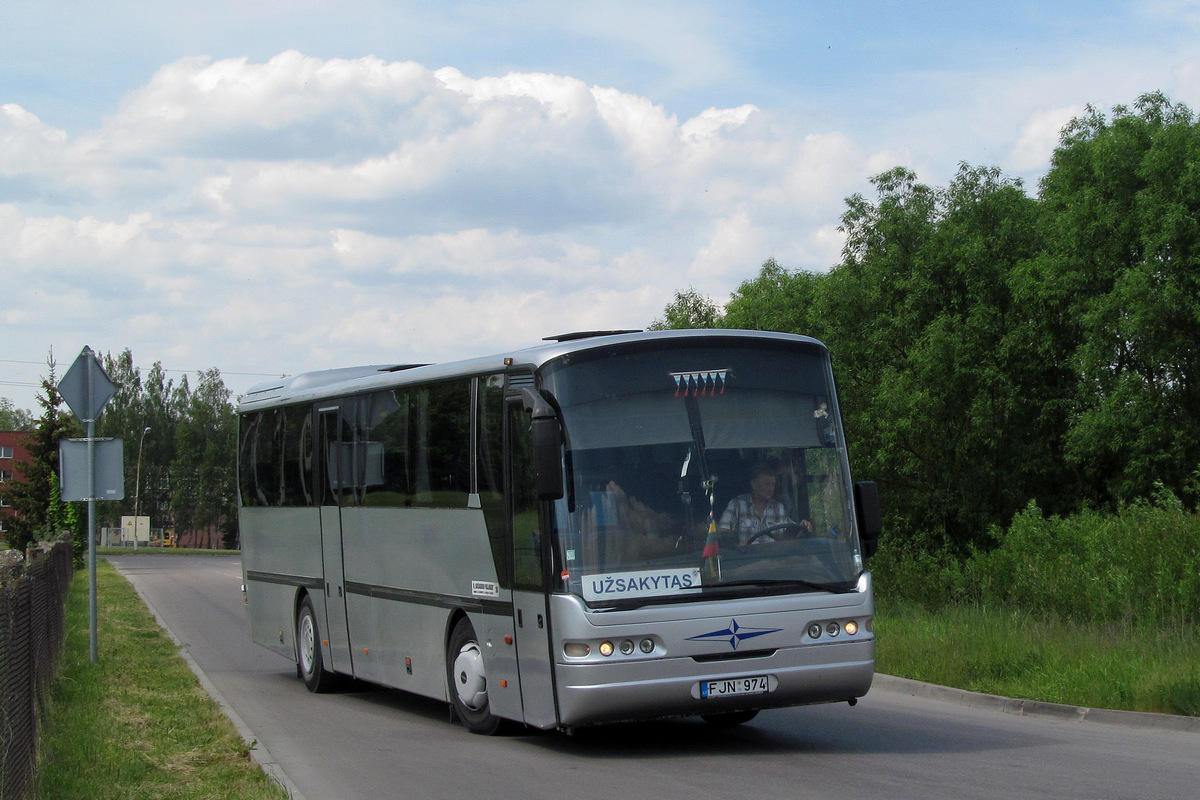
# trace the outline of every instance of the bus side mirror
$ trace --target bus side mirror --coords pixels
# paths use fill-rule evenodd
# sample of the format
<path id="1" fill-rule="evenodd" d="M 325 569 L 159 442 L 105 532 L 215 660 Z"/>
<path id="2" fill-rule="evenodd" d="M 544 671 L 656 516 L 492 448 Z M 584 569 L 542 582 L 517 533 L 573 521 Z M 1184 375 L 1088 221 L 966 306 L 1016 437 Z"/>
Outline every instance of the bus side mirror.
<path id="1" fill-rule="evenodd" d="M 878 489 L 875 482 L 857 482 L 854 487 L 855 508 L 858 521 L 860 541 L 864 558 L 874 555 L 877 550 L 882 528 L 882 520 Z"/>
<path id="2" fill-rule="evenodd" d="M 534 476 L 538 500 L 557 500 L 564 496 L 561 448 L 562 438 L 560 426 L 555 416 L 534 416 L 531 422 Z"/>

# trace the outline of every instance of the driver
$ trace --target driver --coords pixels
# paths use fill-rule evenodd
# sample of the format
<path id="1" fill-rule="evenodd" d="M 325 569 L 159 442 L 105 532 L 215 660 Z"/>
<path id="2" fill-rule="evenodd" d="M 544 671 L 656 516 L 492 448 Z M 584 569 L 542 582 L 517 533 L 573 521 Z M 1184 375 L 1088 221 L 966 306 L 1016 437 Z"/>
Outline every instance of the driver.
<path id="1" fill-rule="evenodd" d="M 750 492 L 737 496 L 728 504 L 717 525 L 718 532 L 736 532 L 739 546 L 747 544 L 753 539 L 755 544 L 776 541 L 776 537 L 771 534 L 763 534 L 755 538 L 756 534 L 773 526 L 784 524 L 796 524 L 789 516 L 783 504 L 774 499 L 778 470 L 772 462 L 763 461 L 755 463 L 751 471 Z M 812 525 L 808 520 L 803 520 L 798 524 L 812 531 Z"/>

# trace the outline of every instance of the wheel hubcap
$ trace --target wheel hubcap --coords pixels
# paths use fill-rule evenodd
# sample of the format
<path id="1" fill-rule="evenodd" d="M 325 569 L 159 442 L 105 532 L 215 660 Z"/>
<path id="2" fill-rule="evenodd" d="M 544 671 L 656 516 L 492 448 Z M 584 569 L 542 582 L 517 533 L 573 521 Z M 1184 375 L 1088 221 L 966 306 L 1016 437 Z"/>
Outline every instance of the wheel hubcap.
<path id="1" fill-rule="evenodd" d="M 300 630 L 300 643 L 299 643 L 301 666 L 305 674 L 311 674 L 313 669 L 315 642 L 314 632 L 311 617 L 306 614 L 301 617 Z"/>
<path id="2" fill-rule="evenodd" d="M 455 685 L 457 696 L 461 703 L 470 710 L 477 711 L 487 707 L 486 676 L 482 654 L 477 643 L 469 642 L 462 646 L 454 662 Z"/>

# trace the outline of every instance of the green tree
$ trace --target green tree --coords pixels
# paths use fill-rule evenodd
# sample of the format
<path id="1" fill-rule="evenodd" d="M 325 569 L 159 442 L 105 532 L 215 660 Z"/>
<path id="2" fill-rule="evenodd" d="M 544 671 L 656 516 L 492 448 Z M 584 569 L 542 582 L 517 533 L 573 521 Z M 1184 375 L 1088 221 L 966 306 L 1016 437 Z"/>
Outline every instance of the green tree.
<path id="1" fill-rule="evenodd" d="M 722 311 L 712 299 L 690 287 L 686 290 L 677 291 L 674 298 L 664 309 L 663 317 L 655 320 L 648 326 L 648 330 L 692 329 L 718 328 Z"/>
<path id="2" fill-rule="evenodd" d="M 965 551 L 968 545 L 982 540 L 990 523 L 1004 523 L 1030 499 L 1057 486 L 1044 438 L 1059 418 L 1046 415 L 1052 396 L 1037 383 L 1043 379 L 1040 357 L 1020 347 L 1026 315 L 1013 301 L 1010 273 L 1039 251 L 1037 206 L 1016 181 L 1004 180 L 997 169 L 963 166 L 950 186 L 941 190 L 921 184 L 910 170 L 895 169 L 874 178 L 878 201 L 852 196 L 842 220 L 846 241 L 842 262 L 826 274 L 787 271 L 771 258 L 763 264 L 757 277 L 740 285 L 727 306 L 722 326 L 804 333 L 825 341 L 833 356 L 856 472 L 882 484 L 891 530 L 915 538 L 932 535 L 935 542 Z"/>
<path id="3" fill-rule="evenodd" d="M 236 543 L 236 415 L 230 402 L 231 394 L 224 385 L 218 370 L 214 368 L 200 373 L 196 390 L 190 394 L 184 412 L 175 429 L 175 456 L 171 463 L 171 504 L 176 524 L 186 530 L 216 530 L 227 544 Z"/>
<path id="4" fill-rule="evenodd" d="M 47 513 L 47 530 L 52 533 L 69 532 L 72 538 L 73 548 L 73 559 L 77 567 L 83 565 L 88 548 L 86 512 L 80 510 L 83 503 L 62 501 L 61 488 L 57 473 L 52 473 L 50 477 L 51 483 L 50 501 Z"/>
<path id="5" fill-rule="evenodd" d="M 37 399 L 44 412 L 25 441 L 31 460 L 17 464 L 25 479 L 21 482 L 13 482 L 8 491 L 13 507 L 17 514 L 7 538 L 10 547 L 21 550 L 40 537 L 49 537 L 58 531 L 51 530 L 52 514 L 58 495 L 57 477 L 59 460 L 59 442 L 64 439 L 83 435 L 79 425 L 70 415 L 60 411 L 63 401 L 57 390 L 56 364 L 52 355 L 48 359 L 49 376 L 42 381 L 42 390 Z"/>
<path id="6" fill-rule="evenodd" d="M 934 203 L 927 233 L 911 251 L 909 271 L 894 275 L 893 309 L 879 326 L 904 343 L 904 352 L 877 365 L 881 381 L 874 387 L 867 417 L 856 419 L 854 431 L 871 424 L 878 435 L 870 451 L 857 453 L 882 482 L 896 486 L 894 510 L 909 530 L 927 530 L 955 549 L 982 542 L 990 525 L 1005 523 L 1034 496 L 1052 506 L 1045 493 L 1056 485 L 1050 479 L 1057 474 L 1045 448 L 1046 422 L 1042 417 L 1045 395 L 1036 358 L 1018 344 L 1023 312 L 1013 301 L 1009 277 L 1015 267 L 1038 253 L 1037 203 L 1025 195 L 1018 181 L 1003 179 L 997 169 L 963 167 L 948 188 L 932 191 Z"/>
<path id="7" fill-rule="evenodd" d="M 131 351 L 127 349 L 114 357 L 111 353 L 105 354 L 102 360 L 105 372 L 113 383 L 115 390 L 97 424 L 97 436 L 118 438 L 122 440 L 126 465 L 124 472 L 124 500 L 99 504 L 97 512 L 102 526 L 118 527 L 121 515 L 132 515 L 134 506 L 137 450 L 145 422 L 141 399 L 142 390 L 140 376 L 134 364 Z"/>
<path id="8" fill-rule="evenodd" d="M 1067 126 L 1040 189 L 1046 213 L 1047 249 L 1030 278 L 1048 303 L 1057 349 L 1069 352 L 1079 380 L 1066 447 L 1069 461 L 1086 479 L 1090 501 L 1107 505 L 1150 495 L 1157 481 L 1181 495 L 1200 463 L 1200 301 L 1200 123 L 1192 111 L 1157 92 L 1140 96 L 1132 109 L 1117 106 L 1110 119 L 1093 109 Z"/>
<path id="9" fill-rule="evenodd" d="M 824 276 L 816 273 L 787 271 L 771 257 L 761 265 L 759 273 L 754 279 L 742 283 L 733 294 L 721 322 L 721 327 L 799 333 L 819 338 L 823 335 L 824 327 L 815 310 L 818 287 Z"/>
<path id="10" fill-rule="evenodd" d="M 12 402 L 6 398 L 0 398 L 0 430 L 9 431 L 32 431 L 34 426 L 34 419 L 28 411 L 15 408 Z"/>
<path id="11" fill-rule="evenodd" d="M 1087 505 L 1117 505 L 1152 496 L 1157 484 L 1178 496 L 1188 496 L 1200 466 L 1200 223 L 1200 117 L 1153 92 L 1107 117 L 1093 109 L 1067 126 L 1036 199 L 996 168 L 963 166 L 945 189 L 923 185 L 912 171 L 897 167 L 872 179 L 878 198 L 848 197 L 841 230 L 846 236 L 841 262 L 824 274 L 787 271 L 771 259 L 733 294 L 718 322 L 722 326 L 805 333 L 825 341 L 832 353 L 856 474 L 880 482 L 890 534 L 961 552 L 985 543 L 988 526 L 1006 523 L 1031 500 L 1050 514 L 1068 514 Z M 688 308 L 681 293 L 675 310 Z"/>
<path id="12" fill-rule="evenodd" d="M 151 428 L 144 438 L 141 499 L 142 513 L 152 516 L 152 527 L 178 529 L 180 524 L 175 515 L 175 508 L 172 502 L 172 465 L 176 458 L 177 427 L 186 414 L 191 394 L 189 383 L 186 374 L 176 383 L 166 377 L 166 371 L 160 362 L 155 362 L 148 371 L 144 383 L 140 406 L 144 427 Z"/>

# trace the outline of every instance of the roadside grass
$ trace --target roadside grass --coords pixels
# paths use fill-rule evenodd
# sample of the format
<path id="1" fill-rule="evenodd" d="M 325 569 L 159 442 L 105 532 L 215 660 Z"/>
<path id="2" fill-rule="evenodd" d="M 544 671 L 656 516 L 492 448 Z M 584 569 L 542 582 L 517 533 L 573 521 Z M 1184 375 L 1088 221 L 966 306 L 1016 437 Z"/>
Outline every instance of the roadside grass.
<path id="1" fill-rule="evenodd" d="M 99 663 L 91 665 L 88 652 L 87 580 L 78 572 L 69 592 L 66 611 L 67 635 L 59 677 L 53 688 L 41 732 L 41 764 L 37 800 L 144 798 L 171 800 L 220 797 L 230 800 L 288 797 L 249 757 L 247 746 L 198 682 L 130 585 L 105 561 L 98 562 Z M 1070 620 L 1049 612 L 1034 613 L 1007 605 L 958 602 L 931 609 L 922 603 L 881 596 L 875 626 L 878 636 L 877 669 L 883 673 L 991 694 L 1099 708 L 1200 715 L 1200 633 L 1194 625 L 1162 626 Z"/>
<path id="2" fill-rule="evenodd" d="M 248 747 L 197 680 L 128 582 L 106 562 L 97 562 L 98 663 L 92 664 L 89 657 L 88 594 L 86 572 L 76 572 L 66 605 L 66 639 L 58 678 L 54 684 L 41 730 L 38 800 L 133 798 L 184 800 L 192 798 L 287 798 L 287 794 L 250 760 Z"/>
<path id="3" fill-rule="evenodd" d="M 1183 624 L 1165 629 L 1122 623 L 1082 622 L 1062 619 L 1052 613 L 1037 614 L 1003 605 L 951 604 L 932 610 L 914 602 L 882 601 L 876 619 L 877 644 L 876 667 L 882 673 L 996 695 L 1089 707 L 1200 716 L 1200 633 L 1194 625 Z"/>

